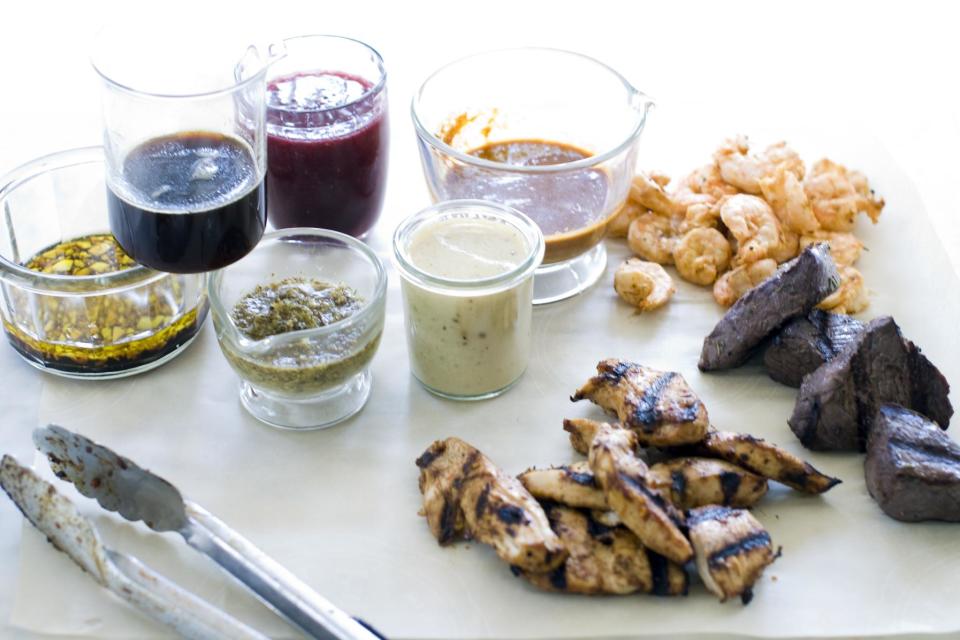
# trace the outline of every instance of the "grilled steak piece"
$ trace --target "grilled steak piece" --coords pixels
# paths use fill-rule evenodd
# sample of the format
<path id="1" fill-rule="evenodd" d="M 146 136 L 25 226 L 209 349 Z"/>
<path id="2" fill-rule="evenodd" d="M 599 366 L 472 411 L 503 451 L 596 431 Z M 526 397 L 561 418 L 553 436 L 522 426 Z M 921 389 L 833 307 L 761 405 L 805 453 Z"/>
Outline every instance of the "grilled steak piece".
<path id="1" fill-rule="evenodd" d="M 804 378 L 789 425 L 804 446 L 816 450 L 864 450 L 871 423 L 881 403 L 894 403 L 916 410 L 932 419 L 946 430 L 953 410 L 948 398 L 949 386 L 940 372 L 922 355 L 917 347 L 903 338 L 898 327 L 891 317 L 880 317 L 867 324 L 863 332 L 835 358 Z"/>
<path id="2" fill-rule="evenodd" d="M 723 601 L 739 595 L 745 605 L 752 599 L 752 587 L 760 577 L 764 569 L 776 559 L 769 533 L 763 527 L 748 511 L 721 506 L 707 506 L 688 511 L 687 518 L 690 538 L 695 549 L 697 570 L 706 587 Z"/>
<path id="3" fill-rule="evenodd" d="M 886 514 L 895 519 L 910 522 L 929 520 L 960 522 L 960 446 L 934 423 L 918 413 L 893 404 L 885 404 L 880 407 L 873 422 L 868 440 L 865 473 L 868 490 Z"/>
<path id="4" fill-rule="evenodd" d="M 800 387 L 803 378 L 837 355 L 861 333 L 864 327 L 863 323 L 844 314 L 829 313 L 815 308 L 810 314 L 790 320 L 774 337 L 764 352 L 764 363 L 768 374 L 773 380 L 792 387 Z"/>
<path id="5" fill-rule="evenodd" d="M 781 266 L 776 273 L 749 291 L 732 306 L 704 341 L 698 366 L 703 372 L 737 367 L 748 359 L 753 349 L 788 320 L 805 314 L 839 287 L 839 276 L 826 243 L 817 243 L 809 246 L 797 257 Z"/>

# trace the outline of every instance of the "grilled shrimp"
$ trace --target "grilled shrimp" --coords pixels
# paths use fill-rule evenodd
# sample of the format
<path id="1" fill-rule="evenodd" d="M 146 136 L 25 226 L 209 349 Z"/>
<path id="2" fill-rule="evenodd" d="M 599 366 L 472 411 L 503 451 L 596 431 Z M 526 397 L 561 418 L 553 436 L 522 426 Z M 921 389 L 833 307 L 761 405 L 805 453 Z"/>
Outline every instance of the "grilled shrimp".
<path id="1" fill-rule="evenodd" d="M 674 203 L 661 184 L 650 175 L 640 172 L 633 179 L 630 191 L 630 199 L 652 211 L 668 217 L 674 215 Z M 660 174 L 654 174 L 661 178 Z"/>
<path id="2" fill-rule="evenodd" d="M 666 304 L 675 292 L 674 284 L 668 273 L 657 263 L 644 261 L 638 258 L 630 258 L 622 263 L 617 269 L 614 276 L 614 289 L 623 300 L 636 307 L 641 311 L 649 311 L 660 307 Z"/>
<path id="3" fill-rule="evenodd" d="M 700 285 L 708 285 L 714 282 L 721 273 L 728 267 L 731 256 L 730 244 L 724 235 L 716 229 L 710 228 L 693 228 L 682 237 L 674 248 L 673 257 L 678 272 L 685 280 Z"/>
<path id="4" fill-rule="evenodd" d="M 819 303 L 817 307 L 834 313 L 855 314 L 865 310 L 869 305 L 869 301 L 862 275 L 857 269 L 851 266 L 845 266 L 839 269 L 840 275 L 840 284 L 836 291 Z"/>
<path id="5" fill-rule="evenodd" d="M 804 181 L 804 190 L 811 203 L 814 213 L 823 229 L 831 231 L 852 231 L 857 213 L 864 213 L 876 224 L 885 202 L 870 189 L 865 177 L 858 172 L 850 171 L 844 166 L 826 159 L 822 159 L 813 165 L 809 174 Z"/>
<path id="6" fill-rule="evenodd" d="M 720 214 L 722 220 L 738 242 L 738 248 L 734 263 L 736 265 L 751 263 L 769 257 L 783 244 L 784 240 L 779 222 L 768 204 L 759 197 L 741 194 L 730 197 L 722 204 Z"/>
<path id="7" fill-rule="evenodd" d="M 801 183 L 796 174 L 785 165 L 781 165 L 776 168 L 772 174 L 760 179 L 759 183 L 763 196 L 769 204 L 780 221 L 786 228 L 798 234 L 811 234 L 820 228 L 820 224 L 813 212 L 812 207 Z"/>
<path id="8" fill-rule="evenodd" d="M 722 179 L 727 183 L 746 193 L 757 195 L 761 193 L 760 180 L 769 175 L 773 174 L 777 167 L 783 166 L 801 179 L 804 174 L 804 165 L 798 155 L 783 142 L 771 145 L 760 154 L 750 154 L 748 141 L 745 136 L 738 136 L 724 142 L 714 154 L 714 159 Z"/>
<path id="9" fill-rule="evenodd" d="M 776 272 L 778 266 L 776 260 L 768 258 L 756 262 L 739 266 L 725 273 L 718 278 L 713 288 L 713 296 L 718 303 L 724 306 L 730 306 L 748 291 Z"/>
<path id="10" fill-rule="evenodd" d="M 716 163 L 711 163 L 694 170 L 678 183 L 674 196 L 674 201 L 678 199 L 679 194 L 686 192 L 708 196 L 715 202 L 726 196 L 735 194 L 739 192 L 737 187 L 725 181 Z"/>
<path id="11" fill-rule="evenodd" d="M 607 236 L 613 238 L 626 238 L 630 224 L 638 217 L 642 214 L 647 212 L 647 208 L 639 204 L 632 199 L 628 198 L 617 214 L 607 222 Z"/>
<path id="12" fill-rule="evenodd" d="M 811 244 L 826 241 L 829 245 L 831 255 L 838 267 L 851 266 L 859 260 L 864 246 L 862 242 L 851 233 L 847 232 L 826 231 L 820 230 L 808 235 L 801 236 L 800 241 L 801 250 Z"/>
<path id="13" fill-rule="evenodd" d="M 673 249 L 675 245 L 680 220 L 676 217 L 660 215 L 654 212 L 649 211 L 639 215 L 630 225 L 628 229 L 628 245 L 631 251 L 645 260 L 664 265 L 673 264 Z"/>

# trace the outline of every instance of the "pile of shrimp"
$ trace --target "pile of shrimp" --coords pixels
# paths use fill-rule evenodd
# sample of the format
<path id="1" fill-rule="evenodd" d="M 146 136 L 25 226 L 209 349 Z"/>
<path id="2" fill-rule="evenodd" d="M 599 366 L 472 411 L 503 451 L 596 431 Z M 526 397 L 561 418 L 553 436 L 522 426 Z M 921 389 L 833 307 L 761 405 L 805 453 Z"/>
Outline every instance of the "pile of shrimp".
<path id="1" fill-rule="evenodd" d="M 665 305 L 675 291 L 671 279 L 661 265 L 673 265 L 682 279 L 703 286 L 712 286 L 714 299 L 727 307 L 776 271 L 779 265 L 797 256 L 804 247 L 815 242 L 827 242 L 841 275 L 840 287 L 818 306 L 834 313 L 854 314 L 862 311 L 870 304 L 862 275 L 855 267 L 864 246 L 853 232 L 857 215 L 864 214 L 876 224 L 885 202 L 871 190 L 864 175 L 825 158 L 815 163 L 808 170 L 796 152 L 783 141 L 753 152 L 745 135 L 726 140 L 714 153 L 712 162 L 697 169 L 674 185 L 668 176 L 655 172 L 637 174 L 627 203 L 609 225 L 608 232 L 611 237 L 625 237 L 634 257 L 617 269 L 614 288 L 628 302 L 645 311 Z"/>

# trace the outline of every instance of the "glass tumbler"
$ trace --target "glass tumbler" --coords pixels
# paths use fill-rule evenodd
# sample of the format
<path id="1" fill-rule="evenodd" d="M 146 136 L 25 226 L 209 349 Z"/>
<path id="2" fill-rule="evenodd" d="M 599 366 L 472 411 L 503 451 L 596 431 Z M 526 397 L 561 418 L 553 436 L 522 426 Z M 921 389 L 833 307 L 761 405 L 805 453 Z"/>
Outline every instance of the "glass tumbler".
<path id="1" fill-rule="evenodd" d="M 284 40 L 285 56 L 271 67 L 267 90 L 267 187 L 269 194 L 269 220 L 275 228 L 308 227 L 326 228 L 361 237 L 371 229 L 380 215 L 385 191 L 388 156 L 388 118 L 385 68 L 380 55 L 364 43 L 344 37 L 325 35 L 307 35 Z"/>
<path id="2" fill-rule="evenodd" d="M 185 27 L 177 29 L 175 44 L 165 29 L 106 30 L 99 37 L 91 60 L 102 81 L 102 106 L 110 228 L 120 244 L 137 262 L 158 270 L 179 273 L 198 273 L 223 267 L 245 256 L 261 238 L 266 224 L 264 177 L 266 168 L 265 97 L 267 62 L 254 47 L 228 46 L 206 33 L 191 34 Z"/>
<path id="3" fill-rule="evenodd" d="M 404 220 L 395 232 L 393 244 L 395 262 L 401 277 L 405 323 L 412 374 L 427 390 L 442 397 L 458 400 L 479 400 L 497 396 L 509 389 L 526 371 L 531 345 L 533 274 L 544 256 L 543 234 L 530 218 L 511 208 L 476 199 L 442 202 Z M 503 249 L 489 249 L 492 241 L 498 242 Z"/>
<path id="4" fill-rule="evenodd" d="M 198 333 L 207 315 L 205 274 L 167 274 L 130 263 L 118 270 L 110 264 L 115 246 L 109 232 L 104 171 L 104 152 L 99 146 L 59 152 L 27 163 L 0 179 L 0 279 L 2 286 L 2 324 L 9 343 L 28 363 L 43 371 L 72 378 L 109 379 L 145 372 L 182 353 Z"/>
<path id="5" fill-rule="evenodd" d="M 222 352 L 240 379 L 240 400 L 249 413 L 265 423 L 289 429 L 313 429 L 327 427 L 344 420 L 361 410 L 369 397 L 372 381 L 369 365 L 379 345 L 384 323 L 387 276 L 383 264 L 370 248 L 350 236 L 333 231 L 310 228 L 292 228 L 265 234 L 260 244 L 243 259 L 210 275 L 208 289 L 214 325 Z M 343 319 L 315 328 L 289 331 L 255 340 L 240 332 L 232 314 L 240 300 L 259 286 L 280 282 L 292 278 L 316 280 L 333 285 L 345 285 L 353 289 L 361 301 L 360 307 Z"/>
<path id="6" fill-rule="evenodd" d="M 546 238 L 545 258 L 535 277 L 534 304 L 563 300 L 591 286 L 606 267 L 606 251 L 602 243 L 608 222 L 625 203 L 636 164 L 638 145 L 652 101 L 612 68 L 581 54 L 554 49 L 520 48 L 477 54 L 446 65 L 427 78 L 413 98 L 412 113 L 427 185 L 434 201 L 473 197 L 504 204 L 522 211 L 538 224 Z"/>

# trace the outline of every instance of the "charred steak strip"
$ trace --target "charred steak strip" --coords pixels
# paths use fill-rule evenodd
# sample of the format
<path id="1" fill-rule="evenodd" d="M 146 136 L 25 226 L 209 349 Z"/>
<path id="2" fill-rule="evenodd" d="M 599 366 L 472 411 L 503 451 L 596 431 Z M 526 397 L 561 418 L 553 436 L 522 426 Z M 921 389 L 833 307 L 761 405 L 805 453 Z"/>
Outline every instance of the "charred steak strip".
<path id="1" fill-rule="evenodd" d="M 841 354 L 804 378 L 789 425 L 805 447 L 817 450 L 864 450 L 871 422 L 882 403 L 893 403 L 922 412 L 946 429 L 953 412 L 947 395 L 949 387 L 944 378 L 913 344 L 903 338 L 897 325 L 891 317 L 881 317 L 870 322 L 859 336 Z"/>
<path id="2" fill-rule="evenodd" d="M 797 257 L 781 266 L 776 273 L 749 291 L 732 306 L 704 341 L 698 367 L 703 371 L 710 371 L 734 368 L 746 361 L 755 347 L 790 319 L 806 314 L 839 286 L 839 276 L 826 243 L 808 245 Z"/>
<path id="3" fill-rule="evenodd" d="M 864 327 L 863 323 L 844 314 L 829 313 L 815 308 L 807 315 L 790 320 L 774 337 L 764 352 L 764 364 L 768 374 L 773 380 L 792 387 L 800 387 L 803 378 L 837 355 L 861 333 Z"/>
<path id="4" fill-rule="evenodd" d="M 865 473 L 868 490 L 886 514 L 895 519 L 910 522 L 929 520 L 960 522 L 960 445 L 925 416 L 897 405 L 885 404 L 878 409 L 869 434 L 865 467 Z"/>

